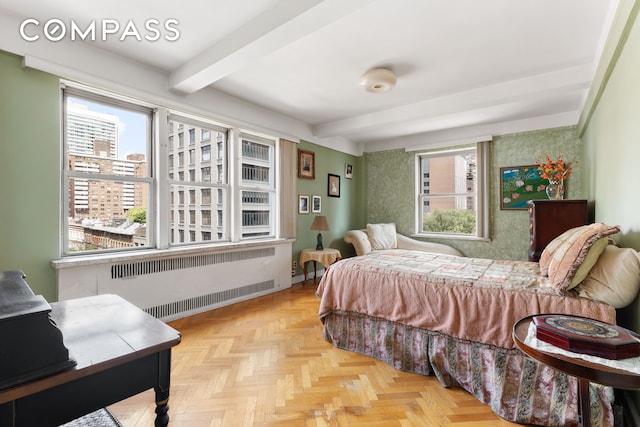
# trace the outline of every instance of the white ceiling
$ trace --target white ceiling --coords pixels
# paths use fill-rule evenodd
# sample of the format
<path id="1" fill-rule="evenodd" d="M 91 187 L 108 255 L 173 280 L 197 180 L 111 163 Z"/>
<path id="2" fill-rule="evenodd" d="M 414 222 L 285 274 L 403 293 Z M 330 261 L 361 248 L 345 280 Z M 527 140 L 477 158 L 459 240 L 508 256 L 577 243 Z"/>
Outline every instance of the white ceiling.
<path id="1" fill-rule="evenodd" d="M 179 2 L 160 2 L 156 0 L 115 0 L 100 2 L 73 0 L 0 0 L 0 14 L 16 19 L 35 18 L 42 23 L 56 17 L 69 25 L 71 20 L 85 26 L 92 20 L 115 19 L 123 26 L 132 19 L 143 36 L 145 19 L 177 19 L 180 36 L 177 41 L 138 42 L 134 39 L 85 42 L 129 60 L 157 68 L 166 78 L 166 86 L 186 98 L 209 87 L 306 123 L 318 139 L 340 136 L 356 143 L 369 144 L 414 134 L 441 133 L 454 129 L 481 129 L 491 134 L 506 123 L 519 124 L 522 129 L 577 123 L 580 109 L 593 76 L 618 0 L 213 0 L 183 0 Z M 361 74 L 373 67 L 388 67 L 398 75 L 397 87 L 386 94 L 367 93 L 358 85 Z"/>

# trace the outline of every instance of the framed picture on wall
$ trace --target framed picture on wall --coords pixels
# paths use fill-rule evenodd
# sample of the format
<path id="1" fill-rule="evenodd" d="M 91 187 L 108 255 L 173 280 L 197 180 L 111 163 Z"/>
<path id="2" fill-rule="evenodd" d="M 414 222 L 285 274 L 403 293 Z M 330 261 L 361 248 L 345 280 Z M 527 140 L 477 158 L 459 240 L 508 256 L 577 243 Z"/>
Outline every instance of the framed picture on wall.
<path id="1" fill-rule="evenodd" d="M 309 179 L 315 179 L 315 153 L 307 150 L 298 149 L 298 178 Z"/>
<path id="2" fill-rule="evenodd" d="M 548 181 L 541 177 L 537 165 L 524 166 L 504 167 L 500 168 L 500 184 L 501 206 L 501 210 L 527 210 L 529 200 L 548 199 L 545 189 Z"/>
<path id="3" fill-rule="evenodd" d="M 328 196 L 331 197 L 340 197 L 340 176 L 338 175 L 332 174 L 328 174 Z"/>
<path id="4" fill-rule="evenodd" d="M 312 198 L 312 204 L 311 202 L 312 209 L 312 213 L 321 213 L 321 196 L 317 195 L 313 195 Z"/>
<path id="5" fill-rule="evenodd" d="M 298 213 L 301 214 L 309 214 L 310 212 L 310 207 L 309 205 L 310 199 L 308 195 L 299 195 L 299 206 Z"/>
<path id="6" fill-rule="evenodd" d="M 349 164 L 346 164 L 345 167 L 345 178 L 348 179 L 352 179 L 353 173 L 353 165 Z"/>

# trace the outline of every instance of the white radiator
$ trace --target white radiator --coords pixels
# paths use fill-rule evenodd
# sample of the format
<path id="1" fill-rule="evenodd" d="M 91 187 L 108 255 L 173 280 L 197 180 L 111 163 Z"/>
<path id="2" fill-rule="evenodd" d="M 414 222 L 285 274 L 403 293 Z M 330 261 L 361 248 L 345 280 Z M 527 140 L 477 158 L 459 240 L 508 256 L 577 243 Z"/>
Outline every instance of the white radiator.
<path id="1" fill-rule="evenodd" d="M 236 302 L 283 289 L 291 286 L 291 242 L 277 244 L 229 249 L 186 250 L 178 254 L 173 251 L 167 251 L 161 256 L 151 253 L 146 256 L 132 253 L 128 256 L 110 257 L 107 263 L 104 259 L 91 261 L 90 256 L 83 259 L 58 261 L 51 263 L 57 271 L 58 301 L 101 294 L 117 294 L 156 317 L 166 321 L 184 317 Z"/>

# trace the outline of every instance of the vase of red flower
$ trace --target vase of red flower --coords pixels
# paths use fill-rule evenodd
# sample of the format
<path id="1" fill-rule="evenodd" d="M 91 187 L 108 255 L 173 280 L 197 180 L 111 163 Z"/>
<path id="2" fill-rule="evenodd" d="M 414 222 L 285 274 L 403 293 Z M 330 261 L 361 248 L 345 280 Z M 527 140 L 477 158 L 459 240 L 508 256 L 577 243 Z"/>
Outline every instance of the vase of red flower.
<path id="1" fill-rule="evenodd" d="M 544 161 L 538 160 L 538 169 L 542 178 L 547 179 L 549 183 L 546 188 L 547 197 L 551 200 L 559 200 L 564 199 L 564 181 L 573 171 L 572 162 L 565 162 L 562 158 L 563 154 L 561 151 L 557 160 L 552 160 L 547 153 Z"/>

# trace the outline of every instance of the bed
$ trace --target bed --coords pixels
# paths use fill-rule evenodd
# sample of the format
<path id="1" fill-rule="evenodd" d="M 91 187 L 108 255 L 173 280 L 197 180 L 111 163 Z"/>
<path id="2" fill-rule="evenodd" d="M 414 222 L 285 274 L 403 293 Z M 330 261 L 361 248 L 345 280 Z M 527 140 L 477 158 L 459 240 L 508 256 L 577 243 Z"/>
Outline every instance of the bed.
<path id="1" fill-rule="evenodd" d="M 526 357 L 514 344 L 511 335 L 513 324 L 525 316 L 541 313 L 560 313 L 582 315 L 610 323 L 616 323 L 616 309 L 633 302 L 640 286 L 640 263 L 635 250 L 619 248 L 611 243 L 608 236 L 620 230 L 600 223 L 569 230 L 549 244 L 539 263 L 469 258 L 453 254 L 446 250 L 435 252 L 401 248 L 387 235 L 387 243 L 373 242 L 368 253 L 337 261 L 323 276 L 316 291 L 320 299 L 319 315 L 323 325 L 324 338 L 336 347 L 377 358 L 403 371 L 436 376 L 444 387 L 459 386 L 489 406 L 500 417 L 516 423 L 550 426 L 577 425 L 577 380 Z M 613 426 L 612 392 L 610 388 L 592 384 L 591 391 L 592 426 Z M 612 275 L 616 277 L 615 284 L 610 284 Z"/>

